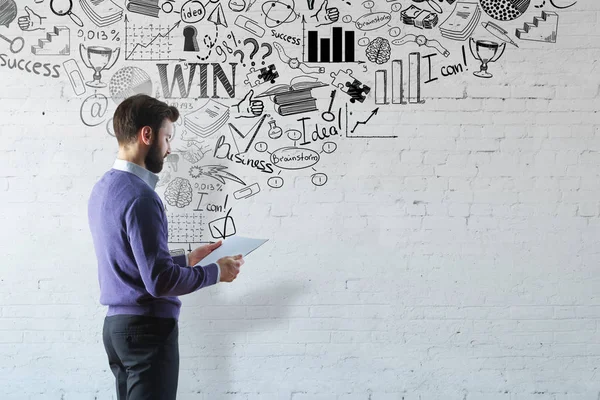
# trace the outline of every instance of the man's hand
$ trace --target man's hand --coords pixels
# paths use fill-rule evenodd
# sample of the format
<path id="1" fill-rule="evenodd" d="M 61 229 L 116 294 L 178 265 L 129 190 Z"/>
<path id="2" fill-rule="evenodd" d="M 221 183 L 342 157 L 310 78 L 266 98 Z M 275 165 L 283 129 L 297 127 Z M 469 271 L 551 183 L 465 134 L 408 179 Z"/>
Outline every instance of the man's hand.
<path id="1" fill-rule="evenodd" d="M 26 16 L 22 16 L 18 18 L 18 23 L 21 30 L 26 31 L 32 31 L 36 30 L 45 29 L 42 25 L 42 19 L 46 18 L 40 16 L 34 12 L 27 6 L 25 6 L 25 10 L 28 14 Z"/>
<path id="2" fill-rule="evenodd" d="M 201 246 L 198 247 L 191 252 L 188 257 L 188 265 L 193 266 L 217 248 L 222 245 L 222 239 L 214 243 Z"/>
<path id="3" fill-rule="evenodd" d="M 217 263 L 220 267 L 221 271 L 220 280 L 222 282 L 232 282 L 237 276 L 239 274 L 240 268 L 244 263 L 242 254 L 239 254 L 235 256 L 230 256 L 224 257 L 218 260 Z"/>

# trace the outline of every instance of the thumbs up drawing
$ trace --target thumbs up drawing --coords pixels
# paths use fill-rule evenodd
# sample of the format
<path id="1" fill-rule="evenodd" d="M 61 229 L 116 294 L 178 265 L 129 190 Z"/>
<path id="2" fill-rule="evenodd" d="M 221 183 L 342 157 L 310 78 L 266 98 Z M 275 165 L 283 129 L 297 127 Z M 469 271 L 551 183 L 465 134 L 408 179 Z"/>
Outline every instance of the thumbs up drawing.
<path id="1" fill-rule="evenodd" d="M 236 106 L 238 111 L 241 115 L 235 118 L 251 118 L 259 116 L 263 113 L 264 107 L 264 103 L 260 100 L 253 100 L 254 90 L 250 90 L 240 102 Z"/>
<path id="2" fill-rule="evenodd" d="M 36 30 L 45 29 L 42 25 L 42 19 L 45 18 L 40 16 L 34 12 L 27 6 L 25 6 L 25 10 L 28 14 L 25 16 L 20 16 L 18 19 L 18 24 L 21 30 L 26 31 L 32 31 Z"/>
<path id="3" fill-rule="evenodd" d="M 334 7 L 328 8 L 328 0 L 324 0 L 317 12 L 310 17 L 320 24 L 316 26 L 318 26 L 330 24 L 336 22 L 339 18 L 339 12 L 338 8 Z"/>

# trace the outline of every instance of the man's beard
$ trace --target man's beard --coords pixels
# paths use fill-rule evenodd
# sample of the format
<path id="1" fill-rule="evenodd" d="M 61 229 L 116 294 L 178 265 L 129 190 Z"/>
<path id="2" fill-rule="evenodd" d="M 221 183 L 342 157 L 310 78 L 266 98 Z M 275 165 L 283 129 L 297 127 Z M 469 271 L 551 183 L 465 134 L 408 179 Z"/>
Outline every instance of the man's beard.
<path id="1" fill-rule="evenodd" d="M 145 159 L 145 164 L 147 169 L 152 172 L 156 174 L 162 171 L 163 166 L 164 162 L 164 156 L 160 152 L 158 146 L 155 141 L 152 145 Z"/>

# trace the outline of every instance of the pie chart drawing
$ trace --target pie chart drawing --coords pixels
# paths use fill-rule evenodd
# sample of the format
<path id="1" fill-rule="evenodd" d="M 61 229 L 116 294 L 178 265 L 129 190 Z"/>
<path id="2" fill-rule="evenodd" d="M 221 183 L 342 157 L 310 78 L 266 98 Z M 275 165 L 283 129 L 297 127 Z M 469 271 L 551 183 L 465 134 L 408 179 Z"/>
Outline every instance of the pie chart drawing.
<path id="1" fill-rule="evenodd" d="M 480 4 L 487 15 L 494 19 L 501 21 L 511 21 L 516 19 L 523 15 L 528 9 L 531 0 L 480 0 Z"/>

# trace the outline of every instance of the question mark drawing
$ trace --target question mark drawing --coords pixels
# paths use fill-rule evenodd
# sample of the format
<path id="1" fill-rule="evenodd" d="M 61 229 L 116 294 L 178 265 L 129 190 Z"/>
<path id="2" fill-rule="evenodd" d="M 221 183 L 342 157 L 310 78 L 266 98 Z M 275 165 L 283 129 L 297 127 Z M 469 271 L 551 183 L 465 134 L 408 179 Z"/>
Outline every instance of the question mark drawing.
<path id="1" fill-rule="evenodd" d="M 240 50 L 236 50 L 233 52 L 233 56 L 235 59 L 236 54 L 240 53 L 239 54 L 241 55 L 240 59 L 240 63 L 243 63 L 244 57 L 244 53 Z M 245 66 L 245 64 L 242 65 Z"/>
<path id="2" fill-rule="evenodd" d="M 253 38 L 247 38 L 243 40 L 244 45 L 245 45 L 249 43 L 252 43 L 253 47 L 253 51 L 250 54 L 249 58 L 252 60 L 253 56 L 258 52 L 259 48 L 259 46 L 257 40 Z M 255 64 L 255 62 L 253 60 L 251 64 L 253 67 Z"/>
<path id="3" fill-rule="evenodd" d="M 259 47 L 265 47 L 267 48 L 267 52 L 262 56 L 262 64 L 265 65 L 265 63 L 264 59 L 272 54 L 273 50 L 272 46 L 268 43 L 264 43 Z"/>

